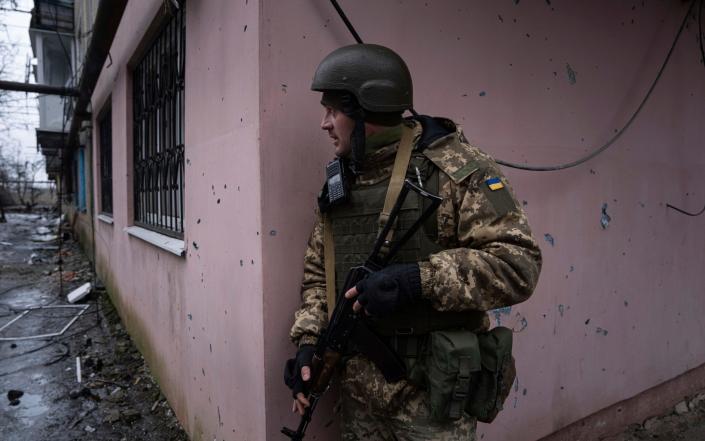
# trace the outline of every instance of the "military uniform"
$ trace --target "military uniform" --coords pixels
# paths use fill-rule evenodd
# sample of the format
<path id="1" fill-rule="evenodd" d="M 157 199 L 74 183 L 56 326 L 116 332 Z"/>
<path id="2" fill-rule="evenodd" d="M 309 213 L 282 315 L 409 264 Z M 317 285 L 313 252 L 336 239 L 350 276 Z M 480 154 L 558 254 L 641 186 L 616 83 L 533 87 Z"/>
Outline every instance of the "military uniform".
<path id="1" fill-rule="evenodd" d="M 469 145 L 460 128 L 446 119 L 442 124 L 453 129 L 421 149 L 416 148 L 412 157 L 427 162 L 437 174 L 437 193 L 444 199 L 435 216 L 437 250 L 419 263 L 423 298 L 434 311 L 485 311 L 522 302 L 530 296 L 537 283 L 541 265 L 541 254 L 537 243 L 532 236 L 526 217 L 497 165 L 487 154 Z M 426 392 L 409 380 L 387 383 L 378 368 L 362 355 L 353 355 L 344 365 L 342 377 L 344 439 L 385 440 L 389 439 L 428 440 L 474 439 L 476 420 L 467 414 L 455 422 L 440 424 L 429 419 Z M 324 222 L 321 214 L 317 212 L 317 220 L 309 240 L 305 256 L 301 307 L 296 313 L 290 336 L 296 345 L 314 344 L 319 333 L 327 325 L 326 282 L 324 263 Z M 363 163 L 354 185 L 360 188 L 375 185 L 389 178 L 399 142 L 399 127 L 368 139 Z M 418 147 L 424 131 L 421 122 L 404 122 L 414 126 L 414 145 Z M 479 332 L 489 329 L 489 319 L 484 315 L 473 331 Z"/>

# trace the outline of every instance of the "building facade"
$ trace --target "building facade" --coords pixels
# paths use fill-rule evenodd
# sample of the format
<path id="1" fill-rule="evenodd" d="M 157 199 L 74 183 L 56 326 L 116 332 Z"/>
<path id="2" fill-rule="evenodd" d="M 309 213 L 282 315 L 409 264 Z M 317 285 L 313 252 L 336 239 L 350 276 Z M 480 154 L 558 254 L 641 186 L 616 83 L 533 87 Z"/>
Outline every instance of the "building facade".
<path id="1" fill-rule="evenodd" d="M 297 424 L 282 377 L 283 361 L 295 352 L 286 335 L 298 304 L 303 252 L 312 223 L 315 197 L 323 181 L 323 167 L 333 154 L 325 133 L 320 130 L 320 97 L 308 89 L 316 65 L 330 50 L 354 42 L 328 1 L 144 1 L 128 3 L 92 96 L 88 167 L 94 173 L 87 196 L 92 204 L 96 267 L 116 306 L 184 427 L 194 440 L 278 440 L 281 424 Z M 514 328 L 518 377 L 504 410 L 493 424 L 478 427 L 483 439 L 537 439 L 585 430 L 603 434 L 680 399 L 674 378 L 705 379 L 703 336 L 703 231 L 696 220 L 668 208 L 666 204 L 693 209 L 703 204 L 700 184 L 705 88 L 695 26 L 687 27 L 643 109 L 611 148 L 583 165 L 561 171 L 538 173 L 507 169 L 508 176 L 529 217 L 535 235 L 543 240 L 544 269 L 536 294 L 524 304 L 489 312 L 493 322 Z M 343 4 L 364 41 L 393 47 L 407 61 L 415 81 L 415 107 L 420 113 L 450 117 L 462 125 L 469 141 L 497 158 L 525 164 L 565 164 L 606 143 L 625 126 L 650 88 L 686 14 L 688 4 L 665 2 L 634 6 L 609 2 L 424 2 L 374 2 L 365 0 Z M 310 431 L 320 439 L 336 439 L 333 393 L 322 404 Z M 642 403 L 637 396 L 659 387 L 660 403 Z"/>
<path id="2" fill-rule="evenodd" d="M 84 122 L 78 136 L 78 143 L 69 144 L 69 133 L 73 118 L 74 97 L 44 94 L 38 97 L 40 123 L 36 131 L 37 145 L 42 152 L 48 177 L 56 182 L 62 206 L 62 211 L 69 215 L 69 220 L 86 252 L 92 254 L 93 209 L 91 202 L 93 198 L 92 147 L 91 126 Z M 35 79 L 38 84 L 71 88 L 77 88 L 83 72 L 83 64 L 90 39 L 98 2 L 89 0 L 35 0 L 29 30 L 34 55 L 37 61 L 34 71 Z"/>

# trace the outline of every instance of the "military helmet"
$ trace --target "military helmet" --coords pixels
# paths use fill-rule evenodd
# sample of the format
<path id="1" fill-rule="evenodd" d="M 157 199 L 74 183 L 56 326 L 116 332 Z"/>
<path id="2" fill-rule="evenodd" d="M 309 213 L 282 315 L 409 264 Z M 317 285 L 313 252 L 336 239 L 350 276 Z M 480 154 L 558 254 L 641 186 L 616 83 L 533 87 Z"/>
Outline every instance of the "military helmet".
<path id="1" fill-rule="evenodd" d="M 402 112 L 413 107 L 413 92 L 411 75 L 403 59 L 393 51 L 383 46 L 371 44 L 355 44 L 336 49 L 322 60 L 315 73 L 311 87 L 315 91 L 346 91 L 354 95 L 363 109 L 372 112 Z"/>

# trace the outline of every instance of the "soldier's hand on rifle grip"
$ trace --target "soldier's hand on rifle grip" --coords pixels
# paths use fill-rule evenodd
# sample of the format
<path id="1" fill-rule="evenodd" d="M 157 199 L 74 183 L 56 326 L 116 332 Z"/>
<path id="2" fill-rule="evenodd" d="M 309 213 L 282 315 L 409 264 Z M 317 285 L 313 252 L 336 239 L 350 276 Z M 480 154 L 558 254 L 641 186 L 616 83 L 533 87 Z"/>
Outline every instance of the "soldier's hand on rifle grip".
<path id="1" fill-rule="evenodd" d="M 348 290 L 343 296 L 347 299 L 351 299 L 357 296 L 358 292 L 355 286 L 354 286 Z M 362 305 L 357 301 L 356 300 L 352 307 L 354 312 L 358 312 L 362 309 Z"/>
<path id="2" fill-rule="evenodd" d="M 297 412 L 303 416 L 304 409 L 310 405 L 307 398 L 309 382 L 311 378 L 311 369 L 312 361 L 316 348 L 312 345 L 303 345 L 298 350 L 295 358 L 287 360 L 284 373 L 284 380 L 286 385 L 292 390 L 292 394 L 295 399 L 292 408 L 292 412 Z"/>
<path id="3" fill-rule="evenodd" d="M 357 312 L 364 307 L 366 314 L 379 317 L 388 315 L 409 304 L 421 296 L 421 283 L 418 263 L 409 264 L 399 264 L 391 265 L 377 272 L 371 274 L 345 293 L 345 297 L 349 299 L 358 296 L 353 306 L 353 310 Z"/>

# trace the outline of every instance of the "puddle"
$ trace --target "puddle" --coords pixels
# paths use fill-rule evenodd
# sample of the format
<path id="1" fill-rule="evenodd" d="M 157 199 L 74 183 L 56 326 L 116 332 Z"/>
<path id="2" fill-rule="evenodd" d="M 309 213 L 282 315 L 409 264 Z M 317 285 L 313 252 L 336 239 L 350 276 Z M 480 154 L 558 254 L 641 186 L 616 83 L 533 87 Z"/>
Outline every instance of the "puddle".
<path id="1" fill-rule="evenodd" d="M 34 419 L 39 416 L 45 413 L 49 410 L 49 406 L 44 403 L 41 395 L 35 394 L 30 394 L 25 392 L 25 394 L 20 399 L 20 403 L 16 406 L 10 406 L 9 403 L 5 405 L 10 409 L 10 412 L 15 412 L 15 416 L 23 423 L 28 426 L 34 425 Z"/>
<path id="2" fill-rule="evenodd" d="M 34 222 L 38 220 L 42 219 L 42 216 L 38 214 L 15 213 L 14 213 L 8 213 L 8 219 L 19 220 L 19 221 L 30 222 Z"/>
<path id="3" fill-rule="evenodd" d="M 49 383 L 48 379 L 42 374 L 38 373 L 34 374 L 30 377 L 32 381 L 33 382 L 41 386 L 42 386 Z"/>
<path id="4" fill-rule="evenodd" d="M 58 236 L 57 236 L 53 234 L 49 233 L 47 234 L 39 234 L 31 236 L 31 240 L 37 242 L 50 242 L 56 240 L 58 240 Z"/>
<path id="5" fill-rule="evenodd" d="M 55 300 L 56 297 L 51 294 L 39 289 L 28 287 L 19 287 L 6 292 L 3 299 L 3 305 L 13 310 L 19 310 L 28 308 L 34 306 L 45 304 L 51 300 Z"/>

